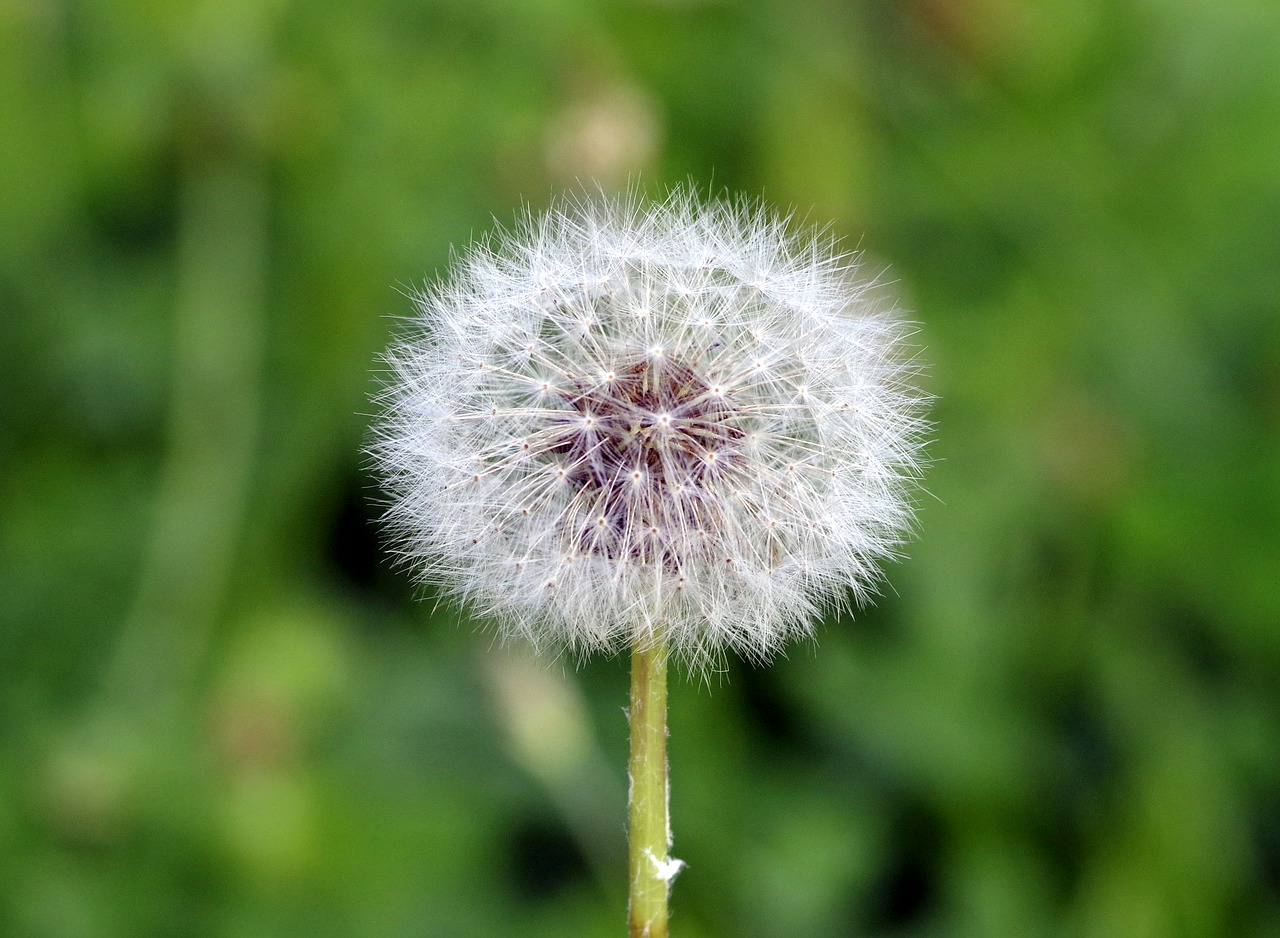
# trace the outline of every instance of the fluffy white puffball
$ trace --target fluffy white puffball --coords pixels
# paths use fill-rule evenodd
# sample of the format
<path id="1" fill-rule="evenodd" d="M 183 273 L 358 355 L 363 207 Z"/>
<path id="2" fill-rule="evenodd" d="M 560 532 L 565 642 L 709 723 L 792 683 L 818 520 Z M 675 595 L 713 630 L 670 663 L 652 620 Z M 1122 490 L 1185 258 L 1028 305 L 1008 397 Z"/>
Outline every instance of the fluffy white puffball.
<path id="1" fill-rule="evenodd" d="M 911 384 L 916 373 L 903 322 L 869 296 L 871 284 L 857 277 L 857 259 L 817 231 L 803 231 L 753 203 L 702 202 L 679 190 L 658 204 L 632 196 L 567 200 L 466 251 L 450 277 L 417 294 L 414 326 L 388 351 L 389 374 L 373 454 L 391 497 L 387 516 L 403 558 L 424 581 L 438 585 L 497 622 L 502 636 L 575 652 L 612 651 L 661 638 L 691 666 L 713 663 L 728 650 L 763 660 L 810 631 L 817 613 L 869 597 L 878 580 L 877 562 L 895 553 L 912 523 L 911 483 L 920 471 L 924 396 Z"/>

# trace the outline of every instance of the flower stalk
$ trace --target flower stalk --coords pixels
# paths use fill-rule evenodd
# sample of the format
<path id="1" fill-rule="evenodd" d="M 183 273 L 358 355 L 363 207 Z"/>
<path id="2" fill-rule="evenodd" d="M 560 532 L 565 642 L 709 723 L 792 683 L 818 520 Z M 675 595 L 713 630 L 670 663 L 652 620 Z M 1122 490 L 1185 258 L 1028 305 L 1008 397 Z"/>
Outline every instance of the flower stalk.
<path id="1" fill-rule="evenodd" d="M 668 938 L 668 898 L 671 880 L 682 864 L 668 856 L 671 840 L 669 817 L 669 787 L 667 753 L 667 648 L 664 640 L 658 639 L 635 644 L 632 651 L 630 702 L 629 815 L 629 855 L 630 877 L 629 932 L 631 938 Z"/>

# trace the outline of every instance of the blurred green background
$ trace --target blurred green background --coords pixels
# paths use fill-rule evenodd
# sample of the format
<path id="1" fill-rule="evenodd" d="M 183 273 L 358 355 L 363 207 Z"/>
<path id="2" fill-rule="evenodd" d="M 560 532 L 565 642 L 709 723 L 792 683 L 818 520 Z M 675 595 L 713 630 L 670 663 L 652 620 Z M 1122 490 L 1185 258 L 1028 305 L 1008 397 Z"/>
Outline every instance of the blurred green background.
<path id="1" fill-rule="evenodd" d="M 410 305 L 403 293 L 446 267 L 450 249 L 580 179 L 747 192 L 825 223 L 862 249 L 920 323 L 937 428 L 918 537 L 875 608 L 834 623 L 775 666 L 674 683 L 671 715 L 675 854 L 690 864 L 675 885 L 673 931 L 680 938 L 795 936 L 1280 936 L 1280 8 L 1271 0 L 939 0 L 832 2 L 335 2 L 0 0 L 0 934 L 20 938 L 207 936 L 609 936 L 624 930 L 625 660 L 536 663 L 415 589 L 385 559 L 364 457 L 375 358 Z"/>

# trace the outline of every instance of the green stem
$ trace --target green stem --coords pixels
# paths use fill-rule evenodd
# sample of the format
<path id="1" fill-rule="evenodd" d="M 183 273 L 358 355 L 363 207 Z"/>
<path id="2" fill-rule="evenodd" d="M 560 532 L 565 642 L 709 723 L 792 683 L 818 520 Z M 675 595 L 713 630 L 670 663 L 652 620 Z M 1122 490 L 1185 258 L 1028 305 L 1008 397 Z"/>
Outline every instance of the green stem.
<path id="1" fill-rule="evenodd" d="M 668 938 L 668 896 L 671 879 L 679 864 L 669 859 L 670 833 L 668 807 L 669 784 L 666 748 L 667 672 L 667 649 L 664 640 L 659 639 L 637 644 L 632 651 L 630 703 L 630 795 L 629 806 L 630 884 L 629 924 L 631 938 Z"/>

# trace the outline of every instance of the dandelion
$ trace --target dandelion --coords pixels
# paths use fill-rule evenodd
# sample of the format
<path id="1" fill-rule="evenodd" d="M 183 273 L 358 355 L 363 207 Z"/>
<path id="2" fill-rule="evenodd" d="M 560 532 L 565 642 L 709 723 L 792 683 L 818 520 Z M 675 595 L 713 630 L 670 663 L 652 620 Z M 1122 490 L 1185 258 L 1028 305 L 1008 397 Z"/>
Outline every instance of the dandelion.
<path id="1" fill-rule="evenodd" d="M 417 294 L 418 325 L 389 352 L 390 378 L 374 453 L 393 499 L 387 515 L 406 563 L 498 624 L 502 636 L 578 653 L 632 649 L 632 926 L 635 934 L 665 935 L 666 889 L 679 864 L 668 857 L 665 779 L 665 671 L 669 654 L 697 671 L 731 652 L 763 661 L 810 633 L 817 614 L 873 595 L 880 561 L 895 554 L 913 521 L 910 484 L 919 473 L 923 420 L 903 323 L 872 299 L 873 284 L 857 277 L 857 260 L 818 232 L 795 233 L 789 221 L 748 203 L 703 202 L 679 190 L 658 204 L 631 197 L 569 200 L 468 251 L 452 278 Z"/>

